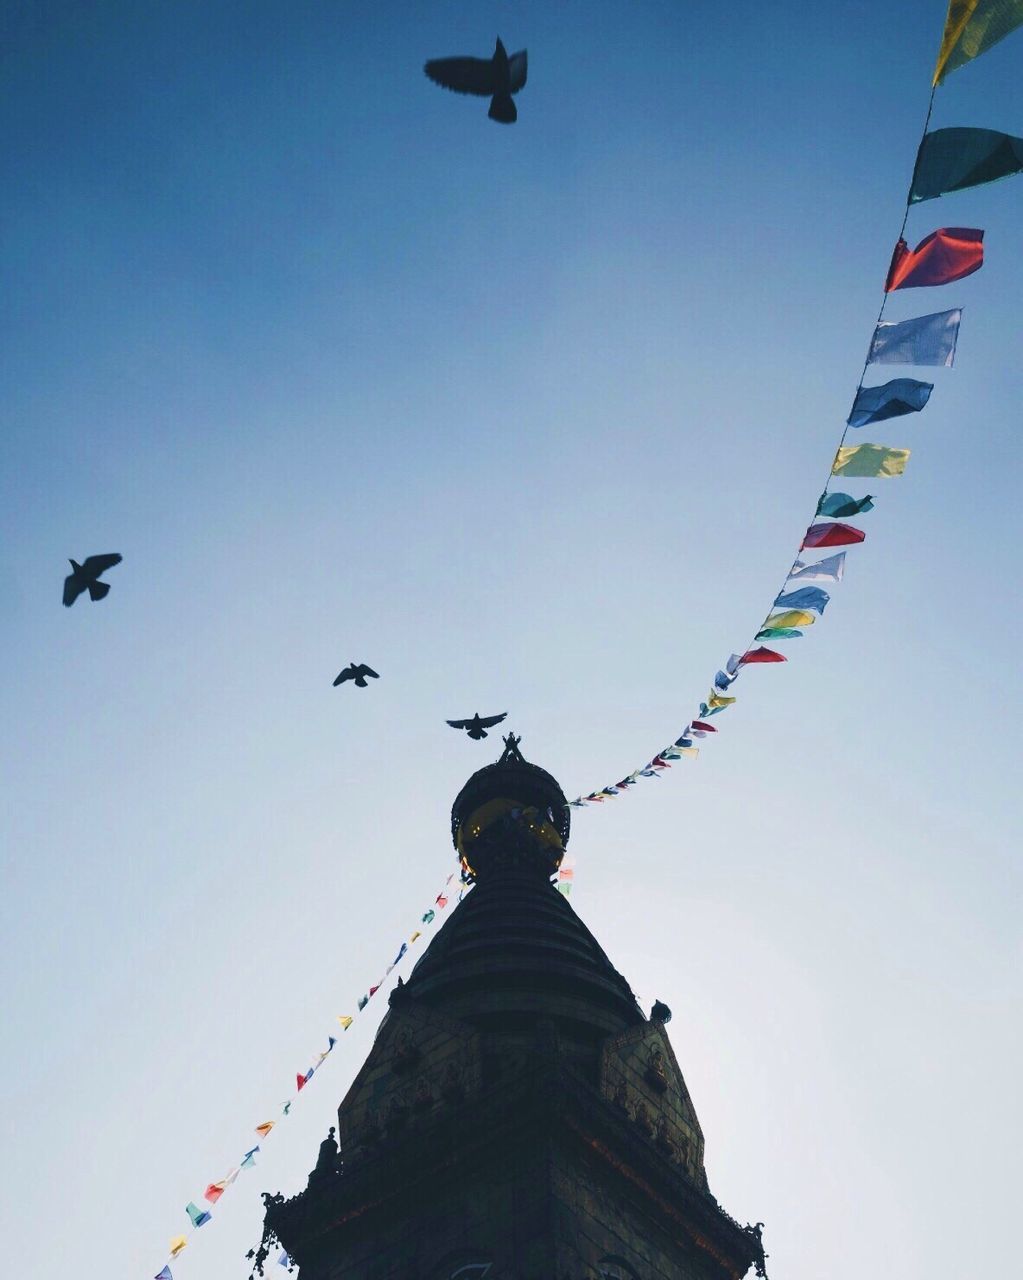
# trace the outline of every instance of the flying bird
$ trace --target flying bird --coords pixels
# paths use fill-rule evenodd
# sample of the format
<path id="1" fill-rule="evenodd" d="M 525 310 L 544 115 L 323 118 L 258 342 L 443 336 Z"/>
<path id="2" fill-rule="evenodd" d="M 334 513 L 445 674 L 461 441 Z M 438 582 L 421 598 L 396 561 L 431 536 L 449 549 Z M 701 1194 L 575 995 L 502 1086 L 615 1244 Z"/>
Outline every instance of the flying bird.
<path id="1" fill-rule="evenodd" d="M 469 737 L 478 740 L 487 737 L 486 729 L 496 725 L 505 719 L 508 713 L 481 718 L 477 712 L 472 719 L 450 720 L 446 723 L 457 730 L 465 729 Z"/>
<path id="2" fill-rule="evenodd" d="M 81 565 L 73 559 L 69 559 L 73 572 L 65 578 L 63 592 L 63 604 L 67 607 L 71 607 L 82 592 L 88 590 L 91 600 L 96 601 L 103 599 L 109 593 L 110 585 L 98 580 L 101 574 L 121 562 L 122 556 L 116 553 L 89 556 Z"/>
<path id="3" fill-rule="evenodd" d="M 379 678 L 378 674 L 366 665 L 351 663 L 348 667 L 341 671 L 333 682 L 333 687 L 337 687 L 347 680 L 354 680 L 357 687 L 363 688 L 367 687 L 366 677 Z"/>
<path id="4" fill-rule="evenodd" d="M 509 57 L 501 39 L 497 38 L 495 52 L 490 60 L 463 56 L 429 60 L 424 65 L 425 74 L 437 84 L 455 92 L 491 97 L 489 117 L 498 122 L 509 124 L 517 120 L 517 110 L 511 97 L 524 87 L 527 77 L 527 50 L 522 50 Z"/>

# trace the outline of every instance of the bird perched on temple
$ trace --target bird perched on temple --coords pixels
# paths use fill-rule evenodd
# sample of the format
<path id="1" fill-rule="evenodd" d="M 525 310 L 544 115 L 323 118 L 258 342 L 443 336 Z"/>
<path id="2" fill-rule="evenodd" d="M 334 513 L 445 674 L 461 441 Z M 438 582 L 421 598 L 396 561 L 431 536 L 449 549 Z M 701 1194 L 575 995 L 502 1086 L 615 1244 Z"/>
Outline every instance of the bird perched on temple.
<path id="1" fill-rule="evenodd" d="M 508 713 L 503 713 L 496 715 L 482 718 L 477 712 L 472 719 L 447 720 L 448 725 L 459 730 L 465 729 L 470 738 L 479 740 L 488 736 L 486 730 L 504 720 Z"/>
<path id="2" fill-rule="evenodd" d="M 334 688 L 349 680 L 353 680 L 357 687 L 363 688 L 367 687 L 366 677 L 379 678 L 378 674 L 366 665 L 351 663 L 348 667 L 341 671 L 332 683 Z"/>
<path id="3" fill-rule="evenodd" d="M 488 117 L 500 123 L 514 123 L 517 118 L 517 109 L 511 97 L 525 86 L 527 75 L 527 50 L 522 50 L 509 57 L 501 39 L 497 38 L 494 54 L 490 60 L 464 56 L 435 59 L 425 62 L 424 69 L 426 75 L 437 84 L 455 92 L 491 97 Z"/>
<path id="4" fill-rule="evenodd" d="M 655 1022 L 666 1023 L 671 1020 L 672 1013 L 669 1007 L 664 1003 L 657 999 L 651 1009 L 650 1020 Z"/>
<path id="5" fill-rule="evenodd" d="M 89 556 L 81 565 L 73 559 L 69 559 L 73 572 L 65 578 L 63 592 L 63 604 L 67 607 L 71 607 L 82 592 L 88 590 L 91 600 L 96 601 L 104 598 L 110 590 L 109 584 L 98 580 L 101 574 L 121 562 L 122 556 L 116 553 Z"/>

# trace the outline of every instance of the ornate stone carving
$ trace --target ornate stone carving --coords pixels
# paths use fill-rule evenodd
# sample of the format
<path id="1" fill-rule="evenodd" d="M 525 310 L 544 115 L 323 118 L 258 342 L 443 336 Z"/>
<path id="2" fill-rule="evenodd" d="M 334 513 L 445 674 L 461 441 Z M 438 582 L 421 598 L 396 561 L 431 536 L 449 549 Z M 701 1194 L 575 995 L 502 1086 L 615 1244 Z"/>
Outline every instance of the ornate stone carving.
<path id="1" fill-rule="evenodd" d="M 419 1048 L 416 1044 L 411 1027 L 404 1025 L 398 1032 L 395 1038 L 393 1049 L 394 1056 L 392 1066 L 393 1071 L 398 1074 L 404 1074 L 410 1071 L 418 1062 L 421 1056 Z"/>
<path id="2" fill-rule="evenodd" d="M 645 1103 L 641 1101 L 636 1106 L 633 1117 L 636 1124 L 644 1135 L 651 1139 L 654 1135 L 654 1124 L 649 1111 Z"/>
<path id="3" fill-rule="evenodd" d="M 465 1090 L 462 1066 L 457 1061 L 449 1061 L 444 1070 L 441 1086 L 441 1092 L 445 1101 L 451 1104 L 459 1103 L 464 1100 Z"/>
<path id="4" fill-rule="evenodd" d="M 417 1112 L 422 1113 L 431 1109 L 434 1103 L 434 1094 L 433 1089 L 426 1075 L 420 1075 L 416 1082 L 413 1100 L 413 1107 Z"/>
<path id="5" fill-rule="evenodd" d="M 665 1092 L 668 1086 L 668 1079 L 664 1063 L 663 1054 L 658 1045 L 652 1045 L 649 1051 L 644 1077 L 653 1088 L 659 1092 Z"/>

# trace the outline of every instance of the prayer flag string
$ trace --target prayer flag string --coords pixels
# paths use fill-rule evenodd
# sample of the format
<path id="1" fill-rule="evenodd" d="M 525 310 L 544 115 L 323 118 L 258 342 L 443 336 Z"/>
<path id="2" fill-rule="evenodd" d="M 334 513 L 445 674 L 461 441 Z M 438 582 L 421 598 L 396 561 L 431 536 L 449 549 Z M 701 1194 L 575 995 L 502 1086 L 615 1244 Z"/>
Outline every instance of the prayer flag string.
<path id="1" fill-rule="evenodd" d="M 326 1048 L 317 1053 L 310 1066 L 297 1073 L 294 1094 L 280 1105 L 279 1117 L 256 1124 L 252 1130 L 263 1142 L 284 1117 L 288 1116 L 297 1097 L 336 1046 L 337 1038 L 328 1034 Z M 458 873 L 453 873 L 446 878 L 444 887 L 420 918 L 419 925 L 408 938 L 402 941 L 392 962 L 386 967 L 385 976 L 391 973 L 437 918 L 438 913 L 446 908 L 455 889 L 452 883 Z M 155 1276 L 155 1280 L 173 1280 L 170 1264 L 190 1243 L 190 1237 L 213 1218 L 212 1211 L 191 1200 L 184 1209 L 190 1224 L 186 1232 L 172 1237 L 168 1250 L 169 1260 Z M 222 1179 L 208 1183 L 201 1197 L 208 1205 L 216 1205 L 241 1172 L 254 1167 L 262 1146 L 257 1143 L 243 1154 L 236 1165 Z M 338 1014 L 336 1020 L 346 1032 L 383 984 L 383 977 L 357 999 L 355 1012 Z M 463 882 L 456 887 L 459 902 L 471 886 Z M 290 1260 L 285 1261 L 286 1255 L 282 1255 L 281 1264 L 289 1267 Z"/>
<path id="2" fill-rule="evenodd" d="M 751 641 L 716 673 L 710 693 L 669 744 L 640 767 L 613 784 L 575 797 L 565 807 L 581 808 L 626 794 L 643 779 L 659 778 L 678 759 L 696 759 L 700 749 L 693 742 L 717 730 L 708 720 L 735 705 L 736 696 L 725 696 L 746 666 L 783 663 L 787 656 L 760 643 L 797 640 L 823 615 L 829 594 L 818 588 L 802 588 L 805 582 L 841 582 L 847 552 L 808 563 L 799 557 L 806 551 L 860 545 L 866 532 L 840 520 L 865 514 L 873 508 L 876 496 L 829 492 L 834 478 L 889 479 L 903 475 L 911 450 L 874 442 L 846 445 L 847 432 L 924 410 L 934 384 L 900 377 L 878 386 L 863 385 L 870 364 L 907 364 L 952 368 L 962 313 L 960 307 L 891 323 L 883 318 L 891 293 L 903 289 L 940 286 L 960 280 L 980 269 L 984 261 L 984 230 L 959 227 L 939 227 L 911 250 L 904 237 L 911 208 L 917 203 L 1023 172 L 1023 139 L 986 129 L 949 128 L 928 132 L 938 86 L 949 72 L 980 55 L 1023 23 L 1023 0 L 951 0 L 899 234 L 884 283 L 882 299 L 854 397 L 815 510 L 772 608 L 755 629 Z"/>

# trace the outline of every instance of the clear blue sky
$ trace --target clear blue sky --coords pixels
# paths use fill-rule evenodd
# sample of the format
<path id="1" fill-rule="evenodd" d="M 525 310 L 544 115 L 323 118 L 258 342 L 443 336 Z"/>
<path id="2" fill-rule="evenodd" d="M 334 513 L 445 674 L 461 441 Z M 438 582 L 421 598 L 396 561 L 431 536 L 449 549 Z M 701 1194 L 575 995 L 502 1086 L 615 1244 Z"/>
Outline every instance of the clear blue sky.
<path id="1" fill-rule="evenodd" d="M 153 1276 L 201 1190 L 238 1160 L 360 993 L 377 980 L 454 865 L 446 825 L 451 800 L 467 774 L 497 754 L 446 729 L 444 718 L 498 710 L 571 795 L 614 781 L 669 741 L 768 608 L 811 513 L 853 393 L 902 211 L 945 11 L 942 0 L 772 5 L 644 0 L 143 3 L 8 1 L 2 16 L 0 459 L 3 840 L 2 1232 L 8 1266 L 25 1278 Z M 870 437 L 914 450 L 904 479 L 884 482 L 826 616 L 779 667 L 748 672 L 699 763 L 574 820 L 575 905 L 643 1000 L 673 1007 L 672 1038 L 705 1129 L 710 1186 L 740 1221 L 761 1219 L 779 1280 L 938 1280 L 1007 1273 L 1018 1257 L 1019 1138 L 1019 429 L 1023 319 L 1022 183 L 1016 179 L 914 208 L 910 242 L 945 224 L 986 228 L 986 267 L 958 286 L 895 295 L 891 318 L 964 306 L 957 368 L 935 370 L 928 409 Z M 297 1191 L 385 1006 L 375 1001 L 175 1267 L 175 1280 L 244 1276 L 265 1190 Z M 1017 33 L 939 90 L 933 123 L 1023 130 L 1023 33 Z M 425 57 L 491 50 L 495 33 L 531 58 L 517 126 L 492 125 L 484 103 L 443 93 L 421 75 Z M 103 604 L 59 605 L 67 556 L 122 551 Z M 330 683 L 349 659 L 369 661 L 383 678 L 366 692 Z"/>

